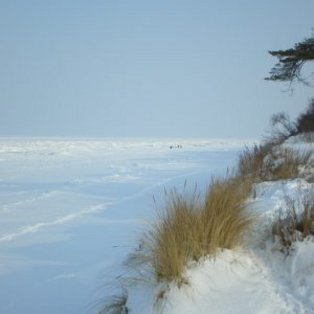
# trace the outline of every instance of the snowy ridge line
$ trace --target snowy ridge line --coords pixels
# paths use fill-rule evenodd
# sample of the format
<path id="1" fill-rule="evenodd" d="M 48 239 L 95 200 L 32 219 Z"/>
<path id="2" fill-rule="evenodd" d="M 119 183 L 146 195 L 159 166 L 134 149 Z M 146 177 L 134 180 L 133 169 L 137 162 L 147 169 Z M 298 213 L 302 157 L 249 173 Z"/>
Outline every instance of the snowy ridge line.
<path id="1" fill-rule="evenodd" d="M 4 204 L 0 207 L 0 211 L 6 211 L 11 208 L 15 206 L 23 205 L 26 204 L 31 203 L 36 201 L 45 199 L 50 197 L 57 193 L 56 189 L 55 191 L 51 191 L 39 193 L 39 194 L 32 197 L 27 197 L 29 198 L 23 199 L 18 201 L 5 204 Z"/>
<path id="2" fill-rule="evenodd" d="M 141 177 L 129 174 L 113 174 L 111 175 L 100 176 L 89 178 L 84 178 L 86 177 L 81 178 L 77 178 L 70 181 L 70 183 L 84 184 L 85 183 L 93 183 L 112 182 L 116 182 L 121 183 L 138 180 Z"/>
<path id="3" fill-rule="evenodd" d="M 99 204 L 82 210 L 77 213 L 74 213 L 70 214 L 57 218 L 54 220 L 49 222 L 45 222 L 37 223 L 33 225 L 23 227 L 19 229 L 20 230 L 14 233 L 6 234 L 0 237 L 0 242 L 10 241 L 25 234 L 34 233 L 46 227 L 58 225 L 60 225 L 78 218 L 82 216 L 100 211 L 104 209 L 108 203 L 104 204 Z"/>

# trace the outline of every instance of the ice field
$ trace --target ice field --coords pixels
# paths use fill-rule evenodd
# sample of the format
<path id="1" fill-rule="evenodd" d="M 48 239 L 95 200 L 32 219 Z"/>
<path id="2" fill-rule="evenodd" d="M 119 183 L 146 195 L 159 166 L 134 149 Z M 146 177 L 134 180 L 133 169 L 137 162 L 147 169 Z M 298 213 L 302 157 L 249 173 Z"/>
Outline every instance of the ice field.
<path id="1" fill-rule="evenodd" d="M 1 277 L 0 294 L 0 313 L 12 314 L 23 313 L 56 313 L 60 314 L 81 313 L 95 313 L 105 293 L 104 286 L 122 272 L 121 264 L 128 254 L 136 248 L 138 239 L 147 222 L 154 219 L 153 197 L 162 198 L 164 188 L 176 186 L 179 190 L 186 180 L 191 185 L 197 184 L 200 189 L 205 188 L 211 176 L 225 174 L 227 167 L 234 166 L 238 155 L 245 145 L 253 142 L 248 140 L 140 139 L 49 139 L 27 138 L 0 138 L 0 273 Z"/>

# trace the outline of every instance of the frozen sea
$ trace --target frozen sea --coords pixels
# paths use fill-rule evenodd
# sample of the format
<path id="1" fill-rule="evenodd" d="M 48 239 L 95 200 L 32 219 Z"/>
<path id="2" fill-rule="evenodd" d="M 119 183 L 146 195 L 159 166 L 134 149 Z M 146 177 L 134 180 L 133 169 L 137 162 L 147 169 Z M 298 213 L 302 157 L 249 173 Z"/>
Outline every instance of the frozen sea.
<path id="1" fill-rule="evenodd" d="M 193 187 L 196 182 L 200 190 L 205 189 L 212 175 L 224 175 L 228 167 L 232 168 L 244 146 L 251 144 L 253 140 L 227 139 L 94 139 L 0 138 L 0 274 L 1 278 L 0 293 L 0 313 L 11 314 L 16 313 L 48 314 L 95 313 L 107 291 L 106 284 L 112 282 L 123 273 L 122 263 L 130 252 L 136 249 L 138 240 L 148 221 L 152 221 L 155 216 L 155 206 L 152 198 L 161 199 L 165 188 L 182 188 L 186 180 Z"/>

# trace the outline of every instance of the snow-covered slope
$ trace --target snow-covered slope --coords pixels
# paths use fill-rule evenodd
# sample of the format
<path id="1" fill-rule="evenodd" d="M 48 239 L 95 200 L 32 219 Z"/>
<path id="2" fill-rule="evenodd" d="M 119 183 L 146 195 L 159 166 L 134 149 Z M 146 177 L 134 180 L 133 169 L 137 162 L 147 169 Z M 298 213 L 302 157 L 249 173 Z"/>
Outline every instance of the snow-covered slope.
<path id="1" fill-rule="evenodd" d="M 313 192 L 313 186 L 301 180 L 296 180 L 289 182 L 279 182 L 259 185 L 256 199 L 249 206 L 249 210 L 257 216 L 253 234 L 249 234 L 250 238 L 246 247 L 238 250 L 224 250 L 213 259 L 209 259 L 200 264 L 190 268 L 187 272 L 191 285 L 182 289 L 174 288 L 170 290 L 164 313 L 314 313 L 314 239 L 310 238 L 303 242 L 295 242 L 289 255 L 279 252 L 278 244 L 269 237 L 272 222 L 277 218 L 280 212 L 285 210 L 284 195 L 298 198 L 302 193 Z"/>
<path id="2" fill-rule="evenodd" d="M 201 262 L 189 265 L 186 274 L 189 284 L 179 288 L 174 284 L 167 285 L 164 300 L 154 303 L 162 288 L 157 284 L 151 291 L 151 297 L 147 297 L 147 287 L 138 287 L 130 290 L 128 304 L 132 312 L 137 313 L 191 314 L 226 313 L 314 313 L 314 237 L 310 236 L 305 239 L 294 242 L 289 250 L 283 248 L 276 237 L 272 235 L 272 225 L 280 217 L 287 216 L 291 205 L 286 199 L 292 200 L 297 216 L 304 211 L 302 200 L 310 197 L 313 201 L 314 193 L 314 184 L 299 178 L 285 181 L 263 182 L 255 185 L 252 196 L 247 202 L 247 212 L 254 217 L 255 221 L 251 230 L 245 235 L 243 247 L 233 250 L 223 250 L 214 257 L 205 259 Z M 288 140 L 283 146 L 292 148 L 300 152 L 309 151 L 314 155 L 314 143 L 301 141 L 299 137 Z"/>

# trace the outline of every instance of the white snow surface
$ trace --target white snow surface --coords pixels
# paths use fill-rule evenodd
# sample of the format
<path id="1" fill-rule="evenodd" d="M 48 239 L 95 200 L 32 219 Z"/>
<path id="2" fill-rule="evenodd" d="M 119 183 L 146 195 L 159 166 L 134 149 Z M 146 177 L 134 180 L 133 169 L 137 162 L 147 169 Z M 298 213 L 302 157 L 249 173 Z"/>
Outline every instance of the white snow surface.
<path id="1" fill-rule="evenodd" d="M 265 182 L 255 185 L 252 196 L 247 202 L 247 212 L 253 216 L 255 220 L 252 229 L 245 235 L 243 246 L 232 250 L 222 250 L 214 257 L 209 257 L 198 263 L 188 265 L 185 275 L 189 284 L 179 288 L 173 283 L 156 285 L 147 293 L 147 288 L 143 285 L 138 288 L 129 289 L 129 297 L 128 304 L 131 312 L 138 313 L 188 314 L 227 313 L 314 313 L 314 237 L 310 236 L 304 240 L 296 241 L 289 250 L 284 250 L 277 239 L 271 235 L 272 224 L 280 217 L 282 218 L 288 216 L 289 202 L 293 202 L 297 216 L 303 212 L 302 200 L 314 194 L 314 185 L 302 179 L 296 179 L 287 181 Z M 282 145 L 292 148 L 299 152 L 310 151 L 314 153 L 313 143 L 306 143 L 297 139 L 291 139 Z M 163 301 L 155 302 L 162 291 L 166 292 Z"/>
<path id="2" fill-rule="evenodd" d="M 28 138 L 0 138 L 0 313 L 8 314 L 27 313 L 63 314 L 80 313 L 97 313 L 108 293 L 112 292 L 111 285 L 125 271 L 122 265 L 128 254 L 136 249 L 139 237 L 145 228 L 147 221 L 152 221 L 155 217 L 153 197 L 163 199 L 164 188 L 183 187 L 185 180 L 193 187 L 196 181 L 200 189 L 205 188 L 211 176 L 225 174 L 227 167 L 235 164 L 238 154 L 250 140 L 234 140 L 216 139 L 212 140 L 188 139 L 102 139 Z M 137 306 L 142 306 L 139 298 Z"/>
<path id="3" fill-rule="evenodd" d="M 183 188 L 186 180 L 192 188 L 197 181 L 199 190 L 205 189 L 212 175 L 224 175 L 228 167 L 234 166 L 244 146 L 253 142 L 246 140 L 201 140 L 187 139 L 151 140 L 41 139 L 9 139 L 1 138 L 0 143 L 0 258 L 1 294 L 0 313 L 97 313 L 107 296 L 119 292 L 120 279 L 128 276 L 128 270 L 122 266 L 129 253 L 137 249 L 139 238 L 146 227 L 146 223 L 155 219 L 153 196 L 162 200 L 164 188 Z M 288 255 L 278 250 L 278 243 L 269 236 L 273 221 L 287 212 L 286 195 L 294 200 L 298 214 L 302 211 L 301 197 L 314 193 L 314 186 L 301 178 L 287 181 L 265 182 L 256 185 L 252 196 L 247 202 L 247 211 L 255 217 L 255 222 L 243 246 L 233 250 L 223 250 L 214 258 L 206 258 L 199 263 L 192 263 L 187 267 L 186 274 L 189 284 L 179 288 L 171 283 L 166 287 L 166 296 L 163 302 L 155 303 L 156 295 L 166 286 L 147 281 L 128 286 L 128 313 L 144 314 L 157 313 L 173 314 L 232 313 L 314 313 L 314 240 L 311 236 L 304 241 L 296 242 Z M 287 145 L 303 150 L 312 149 L 311 144 L 303 144 L 298 140 L 290 141 Z"/>
<path id="4" fill-rule="evenodd" d="M 314 313 L 314 238 L 310 237 L 303 241 L 295 242 L 289 254 L 281 251 L 277 241 L 270 236 L 270 232 L 273 222 L 279 215 L 287 213 L 287 204 L 284 200 L 285 196 L 291 197 L 295 202 L 297 213 L 302 211 L 301 201 L 302 197 L 314 192 L 314 185 L 300 179 L 289 181 L 267 182 L 256 185 L 256 196 L 248 200 L 247 210 L 256 218 L 251 232 L 246 237 L 246 243 L 243 247 L 232 250 L 223 250 L 214 257 L 208 258 L 200 262 L 189 265 L 185 275 L 189 282 L 188 285 L 178 288 L 174 283 L 166 288 L 155 285 L 151 292 L 152 296 L 143 298 L 145 286 L 131 292 L 129 296 L 129 304 L 134 313 L 195 314 L 220 313 Z M 166 297 L 162 302 L 156 303 L 156 297 L 163 288 L 166 292 Z"/>

